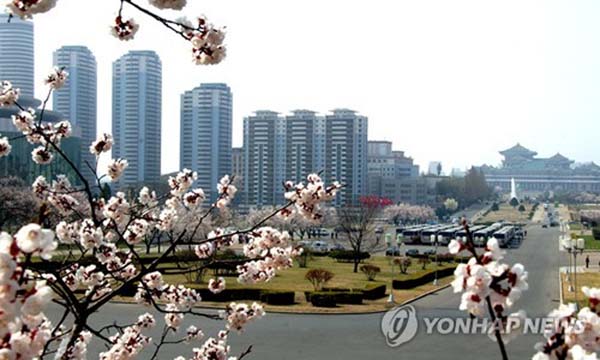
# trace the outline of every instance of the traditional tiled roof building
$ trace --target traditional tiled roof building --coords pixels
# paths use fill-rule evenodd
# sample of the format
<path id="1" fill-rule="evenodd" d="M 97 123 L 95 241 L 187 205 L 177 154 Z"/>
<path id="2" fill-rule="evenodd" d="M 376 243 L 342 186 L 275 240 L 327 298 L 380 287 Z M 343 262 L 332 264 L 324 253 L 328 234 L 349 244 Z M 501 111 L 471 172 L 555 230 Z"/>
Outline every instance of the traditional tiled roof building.
<path id="1" fill-rule="evenodd" d="M 537 152 L 528 149 L 518 143 L 514 146 L 499 153 L 504 157 L 501 167 L 482 166 L 487 181 L 491 186 L 499 187 L 505 191 L 510 189 L 511 178 L 515 179 L 519 192 L 537 193 L 547 191 L 579 191 L 600 192 L 600 166 L 593 163 L 575 166 L 573 161 L 559 153 L 549 158 L 536 158 Z"/>

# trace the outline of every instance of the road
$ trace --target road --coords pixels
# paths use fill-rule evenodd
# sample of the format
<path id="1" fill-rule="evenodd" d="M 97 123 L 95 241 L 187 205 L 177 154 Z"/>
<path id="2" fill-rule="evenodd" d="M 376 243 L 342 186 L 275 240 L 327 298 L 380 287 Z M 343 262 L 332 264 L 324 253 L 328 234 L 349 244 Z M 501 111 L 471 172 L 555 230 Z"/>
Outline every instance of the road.
<path id="1" fill-rule="evenodd" d="M 474 218 L 481 213 L 485 211 L 485 209 L 486 209 L 492 205 L 480 204 L 474 204 L 467 208 L 459 211 L 450 216 L 450 218 L 459 218 L 464 217 L 470 220 L 470 221 L 474 221 L 478 219 Z"/>
<path id="2" fill-rule="evenodd" d="M 428 296 L 414 303 L 419 321 L 419 331 L 412 341 L 395 348 L 387 346 L 380 329 L 383 314 L 357 315 L 302 315 L 270 314 L 265 318 L 249 325 L 246 332 L 240 336 L 233 335 L 229 341 L 236 354 L 253 344 L 252 354 L 246 359 L 274 360 L 291 359 L 385 359 L 402 357 L 414 359 L 430 359 L 437 357 L 448 359 L 499 359 L 498 347 L 485 335 L 454 335 L 424 334 L 423 317 L 465 317 L 464 313 L 458 310 L 459 297 L 448 288 L 436 294 Z M 509 262 L 522 262 L 529 272 L 530 289 L 517 304 L 516 310 L 522 308 L 530 315 L 541 316 L 558 306 L 558 277 L 559 255 L 557 243 L 558 232 L 556 228 L 544 229 L 536 225 L 528 229 L 529 233 L 520 248 L 509 250 L 507 256 Z M 130 305 L 110 304 L 104 311 L 91 319 L 92 323 L 106 324 L 107 319 L 121 323 L 133 320 L 141 310 Z M 533 345 L 543 338 L 537 334 L 522 337 L 507 345 L 510 359 L 529 359 L 534 352 Z M 178 345 L 164 348 L 159 359 L 172 359 L 179 354 L 191 356 L 191 345 Z M 207 334 L 215 334 L 221 322 L 200 319 L 195 322 Z M 97 354 L 101 349 L 98 343 L 92 343 L 89 354 Z M 185 327 L 193 320 L 188 316 Z M 59 315 L 52 312 L 51 317 L 55 318 Z M 158 334 L 154 332 L 152 336 L 157 339 Z M 147 353 L 140 358 L 149 358 Z"/>

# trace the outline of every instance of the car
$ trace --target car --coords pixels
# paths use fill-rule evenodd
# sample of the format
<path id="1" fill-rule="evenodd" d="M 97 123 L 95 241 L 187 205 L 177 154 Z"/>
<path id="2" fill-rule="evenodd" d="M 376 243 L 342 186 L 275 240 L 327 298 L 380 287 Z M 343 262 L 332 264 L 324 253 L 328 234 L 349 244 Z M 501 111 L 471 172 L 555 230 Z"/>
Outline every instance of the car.
<path id="1" fill-rule="evenodd" d="M 319 233 L 321 237 L 322 236 L 329 236 L 330 234 L 328 230 L 324 229 L 320 229 Z"/>
<path id="2" fill-rule="evenodd" d="M 391 246 L 386 249 L 385 255 L 388 256 L 400 256 L 400 249 L 396 246 Z"/>
<path id="3" fill-rule="evenodd" d="M 314 241 L 311 246 L 311 250 L 318 253 L 327 252 L 329 247 L 327 243 L 323 241 Z"/>
<path id="4" fill-rule="evenodd" d="M 410 249 L 406 250 L 406 255 L 409 256 L 415 256 L 419 255 L 419 250 L 417 249 Z"/>
<path id="5" fill-rule="evenodd" d="M 548 228 L 548 224 L 547 223 L 543 223 L 542 226 L 542 228 Z"/>
<path id="6" fill-rule="evenodd" d="M 298 246 L 305 248 L 306 248 L 310 249 L 312 246 L 312 241 L 308 240 L 303 240 L 298 242 Z"/>
<path id="7" fill-rule="evenodd" d="M 435 249 L 428 249 L 423 252 L 423 255 L 435 255 L 436 253 Z"/>
<path id="8" fill-rule="evenodd" d="M 338 243 L 334 243 L 329 245 L 328 248 L 329 251 L 341 251 L 346 250 L 344 246 Z"/>

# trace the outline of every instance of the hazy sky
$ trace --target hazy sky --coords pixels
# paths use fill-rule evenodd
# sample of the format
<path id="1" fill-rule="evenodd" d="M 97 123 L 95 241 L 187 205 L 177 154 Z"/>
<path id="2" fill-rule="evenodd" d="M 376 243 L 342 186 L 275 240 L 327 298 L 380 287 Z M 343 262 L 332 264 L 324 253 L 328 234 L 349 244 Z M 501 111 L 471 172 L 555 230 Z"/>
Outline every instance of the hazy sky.
<path id="1" fill-rule="evenodd" d="M 397 1 L 310 0 L 298 1 L 264 0 L 188 0 L 189 5 L 183 11 L 186 15 L 205 14 L 216 24 L 228 26 L 228 57 L 221 65 L 204 67 L 191 64 L 189 44 L 132 9 L 125 10 L 142 24 L 135 41 L 121 43 L 107 33 L 118 6 L 118 0 L 60 0 L 55 10 L 36 18 L 36 75 L 38 79 L 51 67 L 52 52 L 62 45 L 87 45 L 97 57 L 99 76 L 99 131 L 111 131 L 111 63 L 129 49 L 152 49 L 160 55 L 163 65 L 162 172 L 177 170 L 179 127 L 179 94 L 204 82 L 227 82 L 234 93 L 233 144 L 242 146 L 242 118 L 259 108 L 285 112 L 299 107 L 324 112 L 337 107 L 352 108 L 369 117 L 369 139 L 393 140 L 395 149 L 404 150 L 422 166 L 433 160 L 441 160 L 446 169 L 484 163 L 500 163 L 498 151 L 519 142 L 546 157 L 559 152 L 578 161 L 600 161 L 600 21 L 600 4 L 597 0 L 581 1 L 522 0 L 486 1 L 441 0 Z M 43 95 L 38 81 L 37 96 Z"/>

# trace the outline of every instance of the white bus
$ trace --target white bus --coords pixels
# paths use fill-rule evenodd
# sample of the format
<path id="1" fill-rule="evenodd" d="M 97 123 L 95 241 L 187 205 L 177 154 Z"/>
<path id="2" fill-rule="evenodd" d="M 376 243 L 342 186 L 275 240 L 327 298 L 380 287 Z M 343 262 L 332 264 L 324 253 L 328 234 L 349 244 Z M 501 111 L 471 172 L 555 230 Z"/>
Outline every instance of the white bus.
<path id="1" fill-rule="evenodd" d="M 504 225 L 501 223 L 495 223 L 491 225 L 478 230 L 474 232 L 474 242 L 476 246 L 485 246 L 488 240 L 492 237 L 495 232 L 501 229 Z"/>
<path id="2" fill-rule="evenodd" d="M 439 232 L 438 236 L 440 236 L 439 243 L 441 245 L 447 245 L 451 242 L 449 241 L 456 238 L 456 233 L 460 231 L 464 228 L 461 226 L 455 226 L 447 229 L 445 229 Z"/>
<path id="3" fill-rule="evenodd" d="M 515 235 L 515 227 L 513 226 L 505 226 L 493 234 L 493 237 L 497 239 L 500 246 L 501 247 L 507 247 L 510 242 L 511 242 Z"/>
<path id="4" fill-rule="evenodd" d="M 404 230 L 402 235 L 403 235 L 404 242 L 407 244 L 416 244 L 421 242 L 421 231 L 429 227 L 428 225 L 419 225 L 421 226 L 417 226 L 410 228 L 408 228 Z"/>

